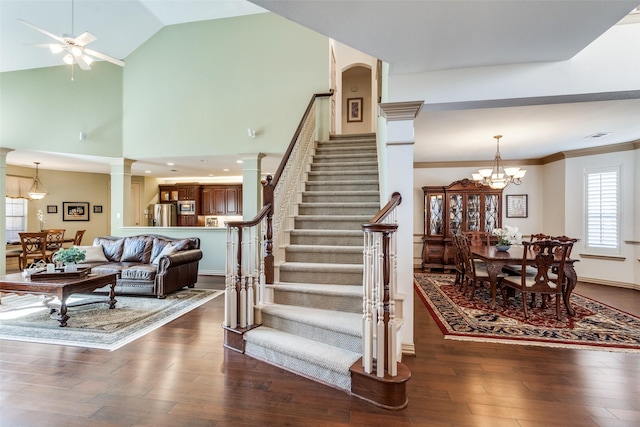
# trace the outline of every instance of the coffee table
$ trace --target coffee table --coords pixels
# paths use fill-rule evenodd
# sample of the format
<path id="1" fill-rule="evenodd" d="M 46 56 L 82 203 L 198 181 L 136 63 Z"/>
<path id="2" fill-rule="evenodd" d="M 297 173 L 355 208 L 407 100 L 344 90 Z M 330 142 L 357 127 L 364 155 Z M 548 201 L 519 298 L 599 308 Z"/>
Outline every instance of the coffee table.
<path id="1" fill-rule="evenodd" d="M 58 310 L 52 310 L 52 319 L 60 321 L 60 327 L 65 327 L 69 318 L 67 312 L 67 308 L 97 303 L 109 303 L 109 309 L 115 308 L 116 302 L 115 296 L 116 274 L 89 274 L 82 277 L 49 279 L 45 281 L 41 280 L 33 280 L 26 278 L 20 273 L 16 273 L 0 276 L 0 292 L 23 294 L 43 295 L 58 298 L 60 302 L 60 306 Z M 67 304 L 67 300 L 70 295 L 83 292 L 90 292 L 110 284 L 109 299 L 97 300 L 92 300 L 88 302 L 81 302 L 73 304 Z M 53 316 L 56 311 L 58 312 L 58 316 Z M 46 301 L 46 306 L 52 308 Z"/>

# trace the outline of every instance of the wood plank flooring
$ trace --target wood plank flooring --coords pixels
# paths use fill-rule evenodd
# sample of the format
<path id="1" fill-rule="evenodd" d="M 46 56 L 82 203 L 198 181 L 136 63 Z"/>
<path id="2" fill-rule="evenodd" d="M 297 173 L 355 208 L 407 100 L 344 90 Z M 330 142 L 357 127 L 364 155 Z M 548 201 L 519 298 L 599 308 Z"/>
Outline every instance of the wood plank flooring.
<path id="1" fill-rule="evenodd" d="M 419 299 L 415 298 L 415 341 L 417 356 L 403 358 L 413 373 L 408 385 L 409 405 L 405 410 L 395 412 L 385 411 L 344 393 L 223 348 L 222 337 L 223 298 L 217 298 L 159 329 L 114 352 L 71 347 L 2 341 L 0 345 L 0 423 L 1 427 L 24 426 L 428 426 L 640 426 L 640 354 L 561 349 L 464 342 L 445 340 Z M 579 283 L 577 292 L 640 315 L 640 292 Z M 222 288 L 220 280 L 204 278 L 196 287 Z"/>

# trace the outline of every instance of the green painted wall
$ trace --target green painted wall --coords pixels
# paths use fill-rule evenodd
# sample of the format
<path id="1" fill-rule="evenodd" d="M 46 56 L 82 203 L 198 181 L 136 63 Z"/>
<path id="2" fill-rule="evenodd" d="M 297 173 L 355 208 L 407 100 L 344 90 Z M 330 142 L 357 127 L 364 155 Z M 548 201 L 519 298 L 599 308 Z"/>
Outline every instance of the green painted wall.
<path id="1" fill-rule="evenodd" d="M 129 57 L 124 72 L 124 157 L 137 158 L 162 156 L 249 153 L 282 153 L 288 144 L 312 94 L 327 91 L 329 87 L 329 39 L 275 15 L 270 13 L 165 27 Z M 258 130 L 260 139 L 247 138 L 248 127 Z"/>
<path id="2" fill-rule="evenodd" d="M 74 81 L 71 81 L 71 67 L 66 65 L 21 71 L 0 73 L 0 146 L 14 149 L 98 155 L 96 156 L 118 157 L 122 156 L 122 69 L 109 63 L 93 63 L 91 71 L 82 71 L 76 68 Z M 79 135 L 82 130 L 88 135 L 86 141 L 79 141 Z M 42 54 L 51 54 L 43 50 Z"/>

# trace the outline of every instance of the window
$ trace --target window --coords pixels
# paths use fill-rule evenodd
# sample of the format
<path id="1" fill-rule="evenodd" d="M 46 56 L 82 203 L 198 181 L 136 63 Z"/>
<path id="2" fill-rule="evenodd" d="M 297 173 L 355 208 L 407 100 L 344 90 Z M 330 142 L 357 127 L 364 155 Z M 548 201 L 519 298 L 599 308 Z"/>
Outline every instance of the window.
<path id="1" fill-rule="evenodd" d="M 602 253 L 618 253 L 619 249 L 619 179 L 620 173 L 618 167 L 587 170 L 586 175 L 586 249 L 591 252 Z"/>
<path id="2" fill-rule="evenodd" d="M 26 205 L 26 200 L 22 199 L 6 198 L 6 238 L 7 242 L 18 241 L 20 240 L 19 233 L 26 230 L 26 216 L 27 212 Z"/>

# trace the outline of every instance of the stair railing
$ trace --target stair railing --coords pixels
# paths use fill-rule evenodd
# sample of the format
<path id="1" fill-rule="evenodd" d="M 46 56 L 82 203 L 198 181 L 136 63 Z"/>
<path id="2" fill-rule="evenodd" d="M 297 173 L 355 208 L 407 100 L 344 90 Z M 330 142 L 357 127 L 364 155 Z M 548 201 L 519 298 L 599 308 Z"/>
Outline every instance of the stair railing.
<path id="1" fill-rule="evenodd" d="M 225 305 L 224 326 L 230 328 L 250 328 L 261 321 L 255 318 L 254 309 L 256 304 L 261 305 L 269 300 L 266 285 L 275 283 L 275 266 L 280 254 L 274 255 L 273 247 L 278 248 L 285 239 L 285 231 L 294 227 L 288 222 L 295 215 L 304 175 L 308 171 L 316 141 L 318 125 L 328 128 L 328 116 L 316 106 L 318 99 L 332 96 L 333 92 L 313 95 L 290 143 L 274 176 L 267 176 L 263 183 L 263 207 L 253 220 L 226 222 L 227 232 L 225 278 Z M 327 123 L 320 123 L 321 119 Z"/>
<path id="2" fill-rule="evenodd" d="M 383 378 L 386 374 L 392 377 L 396 376 L 398 372 L 397 341 L 397 326 L 395 316 L 395 301 L 397 290 L 397 253 L 396 232 L 398 228 L 396 207 L 400 204 L 402 199 L 400 193 L 395 192 L 385 206 L 373 217 L 369 223 L 361 225 L 364 232 L 363 271 L 363 353 L 362 362 L 363 370 L 369 374 L 374 372 L 377 377 Z"/>

